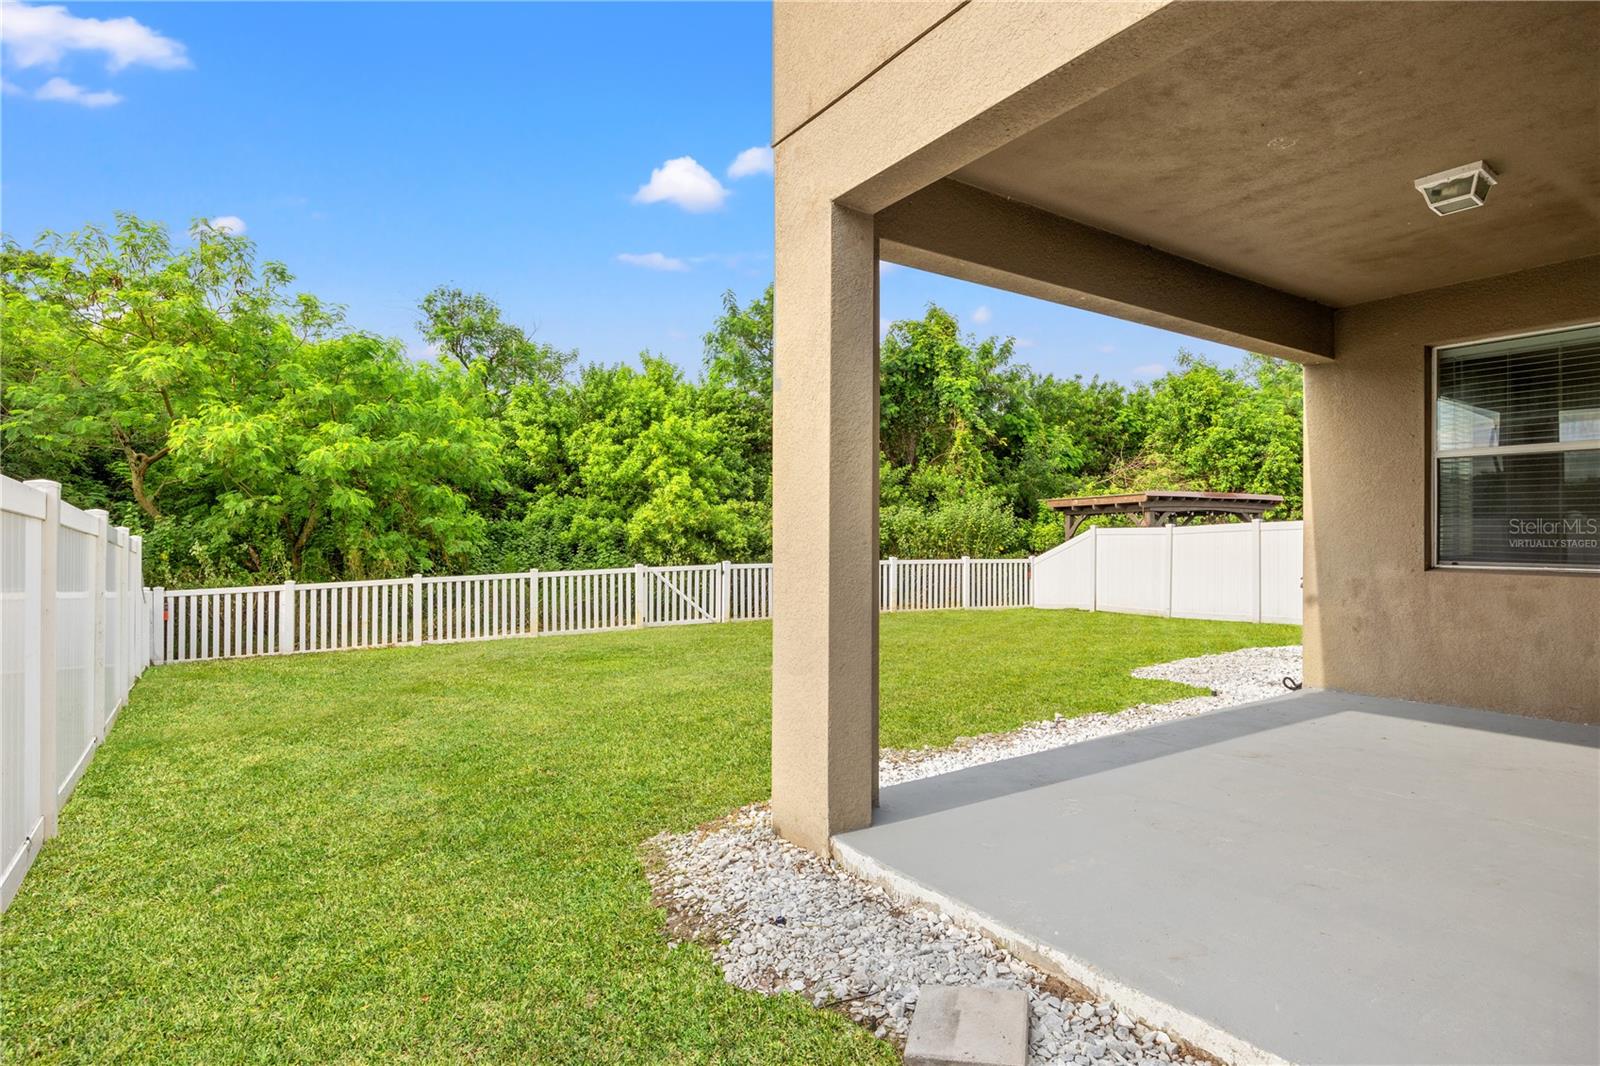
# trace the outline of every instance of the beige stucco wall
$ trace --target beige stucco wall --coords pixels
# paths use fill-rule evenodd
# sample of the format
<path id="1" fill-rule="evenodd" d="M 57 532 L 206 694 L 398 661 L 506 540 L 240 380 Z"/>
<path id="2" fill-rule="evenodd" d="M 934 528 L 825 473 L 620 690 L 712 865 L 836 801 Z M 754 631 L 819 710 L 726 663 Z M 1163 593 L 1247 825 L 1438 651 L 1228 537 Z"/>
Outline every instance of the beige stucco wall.
<path id="1" fill-rule="evenodd" d="M 959 221 L 946 203 L 915 217 L 932 195 L 974 199 L 945 182 L 967 166 L 1147 72 L 1160 72 L 1205 38 L 1225 48 L 1265 9 L 1257 5 L 1159 0 L 1053 3 L 932 0 L 925 4 L 779 3 L 774 14 L 777 302 L 775 339 L 773 809 L 775 826 L 786 838 L 826 854 L 831 834 L 868 824 L 877 788 L 877 325 L 875 252 L 948 274 L 1312 362 L 1308 373 L 1307 681 L 1312 685 L 1600 722 L 1600 578 L 1426 570 L 1426 349 L 1430 345 L 1600 318 L 1600 261 L 1547 268 L 1334 312 L 1313 293 L 1277 291 L 1056 219 L 989 193 Z M 1409 168 L 1386 176 L 1409 199 Z M 1262 210 L 1247 196 L 1228 210 Z"/>
<path id="2" fill-rule="evenodd" d="M 785 838 L 825 854 L 832 834 L 869 825 L 876 793 L 878 757 L 878 460 L 877 261 L 873 220 L 819 196 L 805 184 L 803 170 L 777 174 L 773 507 L 774 560 L 772 799 L 774 826 Z"/>
<path id="3" fill-rule="evenodd" d="M 1335 318 L 1335 361 L 1306 368 L 1306 681 L 1308 685 L 1575 721 L 1600 722 L 1600 575 L 1428 568 L 1428 348 L 1442 344 L 1600 320 L 1600 258 L 1592 258 L 1343 309 Z"/>
<path id="4" fill-rule="evenodd" d="M 821 3 L 816 0 L 779 0 L 773 4 L 773 48 L 774 82 L 774 143 L 781 140 L 841 96 L 958 7 L 963 0 L 864 0 L 860 2 Z"/>
<path id="5" fill-rule="evenodd" d="M 1239 18 L 1238 5 L 1173 3 L 1168 0 L 1122 0 L 1108 3 L 965 3 L 918 35 L 916 18 L 900 28 L 912 42 L 790 133 L 775 136 L 780 169 L 804 170 L 809 186 L 852 209 L 871 215 L 1141 70 L 1165 61 L 1204 34 L 1223 32 Z M 814 51 L 834 33 L 828 18 L 852 8 L 825 3 L 808 6 L 815 18 L 794 29 L 816 40 L 789 40 L 784 24 L 778 21 L 776 51 L 800 54 Z M 784 114 L 792 97 L 804 97 L 818 74 L 775 57 L 775 112 Z M 901 16 L 911 20 L 920 5 L 900 5 Z"/>

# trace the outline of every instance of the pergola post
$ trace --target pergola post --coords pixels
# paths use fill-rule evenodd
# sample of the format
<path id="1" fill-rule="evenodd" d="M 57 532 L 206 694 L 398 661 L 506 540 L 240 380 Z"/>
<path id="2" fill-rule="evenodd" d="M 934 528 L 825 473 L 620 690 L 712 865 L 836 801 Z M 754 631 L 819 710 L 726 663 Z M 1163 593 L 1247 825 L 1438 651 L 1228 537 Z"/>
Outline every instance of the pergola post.
<path id="1" fill-rule="evenodd" d="M 877 258 L 873 219 L 787 182 L 781 145 L 777 171 L 777 232 L 774 400 L 774 572 L 772 806 L 775 829 L 789 840 L 826 855 L 832 834 L 869 825 L 877 790 L 878 738 L 878 461 Z"/>

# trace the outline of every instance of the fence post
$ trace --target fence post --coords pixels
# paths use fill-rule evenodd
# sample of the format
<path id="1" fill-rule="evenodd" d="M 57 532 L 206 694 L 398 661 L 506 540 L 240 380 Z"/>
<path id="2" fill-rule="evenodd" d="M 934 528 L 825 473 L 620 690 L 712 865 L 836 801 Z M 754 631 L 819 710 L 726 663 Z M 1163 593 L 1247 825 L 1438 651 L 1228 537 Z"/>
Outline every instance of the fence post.
<path id="1" fill-rule="evenodd" d="M 1172 617 L 1173 591 L 1174 580 L 1173 567 L 1174 524 L 1170 519 L 1164 527 L 1165 531 L 1165 560 L 1164 605 L 1164 616 Z"/>
<path id="2" fill-rule="evenodd" d="M 40 792 L 41 842 L 56 835 L 58 806 L 56 780 L 57 606 L 60 512 L 60 484 L 50 480 L 36 479 L 25 482 L 28 487 L 44 494 L 46 498 L 41 540 L 41 570 L 39 620 L 39 663 L 40 763 L 38 776 Z"/>
<path id="3" fill-rule="evenodd" d="M 296 596 L 296 583 L 290 578 L 284 582 L 279 593 L 276 653 L 281 654 L 289 654 L 295 650 Z"/>
<path id="4" fill-rule="evenodd" d="M 107 658 L 105 580 L 107 545 L 109 533 L 109 513 L 103 509 L 92 509 L 85 512 L 95 519 L 95 528 L 89 572 L 90 597 L 93 608 L 93 636 L 91 652 L 91 717 L 94 746 L 102 743 L 105 736 L 105 722 L 106 662 Z"/>
<path id="5" fill-rule="evenodd" d="M 160 664 L 166 662 L 166 637 L 165 633 L 166 605 L 166 588 L 158 586 L 152 589 L 151 615 L 150 622 L 151 629 L 150 660 L 152 664 Z"/>
<path id="6" fill-rule="evenodd" d="M 412 644 L 420 646 L 423 642 L 423 593 L 422 578 L 419 572 L 413 575 L 411 586 L 412 600 L 411 608 L 412 624 Z"/>
<path id="7" fill-rule="evenodd" d="M 898 557 L 891 556 L 888 560 L 888 595 L 887 612 L 893 612 L 898 610 L 899 592 L 898 569 Z"/>
<path id="8" fill-rule="evenodd" d="M 131 627 L 142 627 L 149 618 L 143 611 L 143 595 L 147 591 L 143 585 L 142 550 L 142 536 L 130 535 L 128 539 L 129 555 L 127 561 L 126 584 L 131 600 L 128 615 Z M 128 681 L 130 692 L 133 683 L 150 663 L 151 645 L 144 639 L 149 635 L 145 630 L 145 635 L 137 638 L 130 649 L 129 676 Z M 132 633 L 140 633 L 139 629 L 135 628 Z"/>
<path id="9" fill-rule="evenodd" d="M 147 619 L 141 609 L 143 605 L 142 536 L 130 535 L 128 539 L 128 556 L 126 561 L 125 584 L 130 601 L 127 616 L 130 620 L 130 657 L 128 667 L 128 685 L 130 693 L 134 682 L 147 666 L 149 659 L 149 647 L 144 638 L 135 636 Z"/>
<path id="10" fill-rule="evenodd" d="M 1262 598 L 1264 582 L 1263 577 L 1263 523 L 1259 517 L 1251 520 L 1253 565 L 1252 578 L 1254 584 L 1253 607 L 1253 621 L 1262 622 Z"/>
<path id="11" fill-rule="evenodd" d="M 132 608 L 129 574 L 133 552 L 129 528 L 119 525 L 115 530 L 120 549 L 116 555 L 117 563 L 116 583 L 117 599 L 117 646 L 114 652 L 116 668 L 114 679 L 116 691 L 113 701 L 114 707 L 121 707 L 131 687 L 131 667 L 135 642 L 131 619 L 136 618 Z"/>
<path id="12" fill-rule="evenodd" d="M 531 634 L 537 636 L 539 632 L 539 616 L 540 612 L 539 593 L 539 571 L 536 567 L 528 571 L 530 588 L 529 599 L 529 627 Z"/>
<path id="13" fill-rule="evenodd" d="M 960 560 L 961 564 L 960 570 L 961 578 L 961 608 L 966 609 L 971 608 L 971 560 L 969 556 L 963 555 Z"/>
<path id="14" fill-rule="evenodd" d="M 720 563 L 719 572 L 719 621 L 725 623 L 731 621 L 731 562 L 725 560 Z"/>
<path id="15" fill-rule="evenodd" d="M 1098 611 L 1098 526 L 1091 526 L 1086 534 L 1090 537 L 1089 556 L 1089 599 L 1091 611 Z"/>
<path id="16" fill-rule="evenodd" d="M 639 628 L 645 627 L 647 622 L 648 604 L 648 593 L 645 580 L 647 569 L 643 564 L 635 564 L 635 625 Z"/>
<path id="17" fill-rule="evenodd" d="M 1027 562 L 1026 602 L 1025 606 L 1032 607 L 1036 605 L 1036 568 L 1037 556 L 1029 555 Z"/>

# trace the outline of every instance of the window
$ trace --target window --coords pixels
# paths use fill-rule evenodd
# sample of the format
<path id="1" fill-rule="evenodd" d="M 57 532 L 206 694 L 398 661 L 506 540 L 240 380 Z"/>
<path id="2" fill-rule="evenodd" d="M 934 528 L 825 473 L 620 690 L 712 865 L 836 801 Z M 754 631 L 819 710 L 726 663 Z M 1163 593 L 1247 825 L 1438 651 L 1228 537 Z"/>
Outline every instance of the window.
<path id="1" fill-rule="evenodd" d="M 1437 565 L 1600 570 L 1600 325 L 1437 349 L 1435 353 L 1434 439 L 1434 560 Z"/>

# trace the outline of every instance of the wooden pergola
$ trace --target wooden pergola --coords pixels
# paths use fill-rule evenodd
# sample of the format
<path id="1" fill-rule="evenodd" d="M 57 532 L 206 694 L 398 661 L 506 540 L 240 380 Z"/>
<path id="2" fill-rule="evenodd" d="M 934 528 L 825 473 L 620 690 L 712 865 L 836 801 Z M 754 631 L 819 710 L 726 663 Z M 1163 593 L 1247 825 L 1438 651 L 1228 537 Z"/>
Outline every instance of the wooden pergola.
<path id="1" fill-rule="evenodd" d="M 1045 502 L 1051 509 L 1062 514 L 1067 539 L 1071 538 L 1085 519 L 1096 515 L 1137 515 L 1140 525 L 1151 527 L 1185 518 L 1201 516 L 1238 516 L 1244 518 L 1258 518 L 1284 501 L 1280 495 L 1186 491 L 1173 490 L 1052 499 Z"/>

